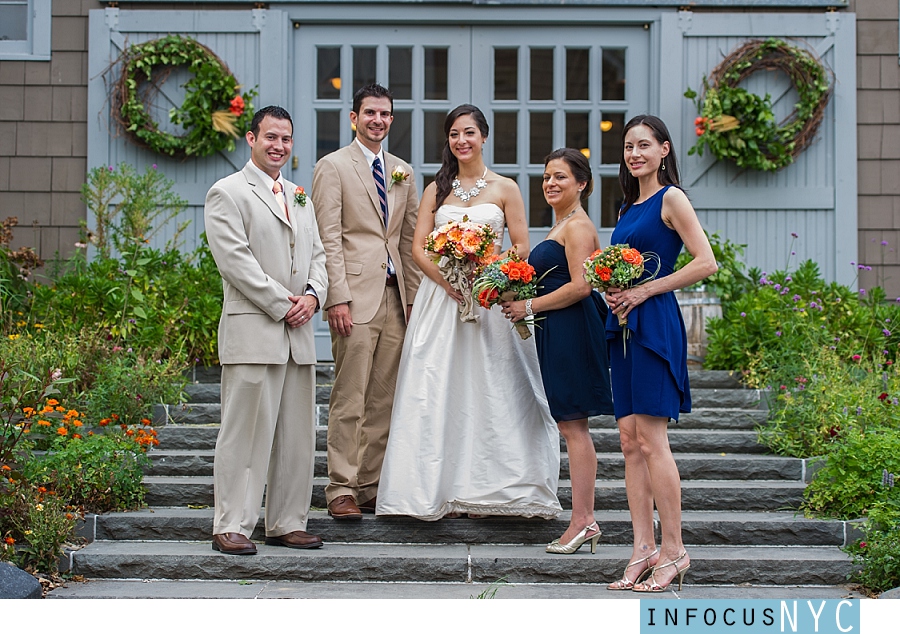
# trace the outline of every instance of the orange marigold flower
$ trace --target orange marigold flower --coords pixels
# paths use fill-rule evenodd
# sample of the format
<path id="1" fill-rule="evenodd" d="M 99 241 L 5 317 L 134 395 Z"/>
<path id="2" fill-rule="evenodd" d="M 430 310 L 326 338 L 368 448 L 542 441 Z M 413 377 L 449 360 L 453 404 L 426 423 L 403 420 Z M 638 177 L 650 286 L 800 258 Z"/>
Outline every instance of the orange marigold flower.
<path id="1" fill-rule="evenodd" d="M 104 418 L 99 421 L 99 426 L 106 426 L 111 422 L 109 418 Z"/>
<path id="2" fill-rule="evenodd" d="M 75 418 L 80 416 L 79 412 L 73 409 L 71 409 L 66 412 L 66 416 Z"/>
<path id="3" fill-rule="evenodd" d="M 64 427 L 60 426 L 57 430 L 57 434 L 62 436 L 66 436 L 68 434 L 68 430 Z"/>
<path id="4" fill-rule="evenodd" d="M 46 493 L 47 491 L 47 489 L 45 487 L 41 486 L 39 487 L 38 488 L 38 492 L 41 493 Z"/>
<path id="5" fill-rule="evenodd" d="M 124 423 L 122 423 L 119 425 L 121 429 L 126 430 L 128 426 Z"/>
<path id="6" fill-rule="evenodd" d="M 71 513 L 66 513 L 65 517 L 66 517 L 67 520 L 71 520 L 74 519 L 74 515 Z"/>
<path id="7" fill-rule="evenodd" d="M 154 438 L 152 442 L 154 446 L 158 446 L 159 445 L 159 441 L 158 440 Z"/>
<path id="8" fill-rule="evenodd" d="M 51 406 L 55 406 L 59 404 L 59 401 L 51 398 L 47 400 L 47 405 Z"/>
<path id="9" fill-rule="evenodd" d="M 83 422 L 79 420 L 75 420 L 72 424 L 76 427 L 80 427 L 83 426 Z"/>
<path id="10" fill-rule="evenodd" d="M 54 411 L 52 407 L 48 405 L 47 405 L 42 408 L 40 412 L 41 414 L 53 412 Z"/>
<path id="11" fill-rule="evenodd" d="M 152 423 L 149 419 L 145 418 L 142 418 L 141 421 L 142 424 L 146 426 L 148 426 L 152 424 Z"/>
<path id="12" fill-rule="evenodd" d="M 76 433 L 74 435 L 73 433 L 73 438 L 76 439 L 80 439 L 83 437 L 80 434 Z"/>
<path id="13" fill-rule="evenodd" d="M 119 416 L 116 414 L 112 414 L 111 417 L 114 420 L 119 420 Z"/>
<path id="14" fill-rule="evenodd" d="M 1 468 L 0 466 L 0 470 L 7 471 L 11 471 L 11 467 L 8 467 L 10 466 L 4 464 Z"/>
<path id="15" fill-rule="evenodd" d="M 26 417 L 31 417 L 35 412 L 34 408 L 30 407 L 24 407 L 22 410 Z"/>
<path id="16" fill-rule="evenodd" d="M 4 541 L 5 541 L 5 543 L 9 545 L 13 545 L 16 543 L 14 538 L 7 536 Z"/>
<path id="17" fill-rule="evenodd" d="M 134 435 L 134 431 L 129 429 L 125 432 L 127 436 L 132 436 Z"/>
<path id="18" fill-rule="evenodd" d="M 93 431 L 89 431 L 88 434 L 88 436 L 93 436 L 94 434 L 94 432 Z"/>
<path id="19" fill-rule="evenodd" d="M 42 419 L 41 419 L 36 422 L 40 426 L 44 426 L 48 427 L 52 425 L 49 421 Z"/>
<path id="20" fill-rule="evenodd" d="M 64 412 L 66 411 L 64 407 L 60 406 L 56 406 L 55 409 L 55 411 L 60 412 Z"/>

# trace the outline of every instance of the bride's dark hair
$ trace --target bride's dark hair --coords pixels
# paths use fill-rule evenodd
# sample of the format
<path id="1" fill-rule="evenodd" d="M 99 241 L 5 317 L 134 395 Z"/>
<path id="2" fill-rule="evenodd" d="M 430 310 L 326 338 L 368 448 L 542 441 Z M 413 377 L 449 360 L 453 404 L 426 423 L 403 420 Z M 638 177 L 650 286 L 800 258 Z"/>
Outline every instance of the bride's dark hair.
<path id="1" fill-rule="evenodd" d="M 662 159 L 660 168 L 657 172 L 658 181 L 662 186 L 674 185 L 680 188 L 680 183 L 674 147 L 669 131 L 663 121 L 654 115 L 637 115 L 625 125 L 622 135 L 623 149 L 625 137 L 632 128 L 643 125 L 651 131 L 654 137 L 660 144 L 669 142 L 669 153 Z M 623 151 L 620 161 L 619 180 L 624 196 L 624 201 L 620 211 L 620 215 L 625 213 L 640 196 L 640 186 L 638 181 L 630 172 L 626 164 Z"/>
<path id="2" fill-rule="evenodd" d="M 468 115 L 472 117 L 481 133 L 486 138 L 489 133 L 489 126 L 483 113 L 479 108 L 471 104 L 464 104 L 457 107 L 448 114 L 444 124 L 445 142 L 442 153 L 442 163 L 441 167 L 435 176 L 436 194 L 434 214 L 450 194 L 452 181 L 457 177 L 459 169 L 458 161 L 449 148 L 449 133 L 456 120 L 462 116 Z"/>

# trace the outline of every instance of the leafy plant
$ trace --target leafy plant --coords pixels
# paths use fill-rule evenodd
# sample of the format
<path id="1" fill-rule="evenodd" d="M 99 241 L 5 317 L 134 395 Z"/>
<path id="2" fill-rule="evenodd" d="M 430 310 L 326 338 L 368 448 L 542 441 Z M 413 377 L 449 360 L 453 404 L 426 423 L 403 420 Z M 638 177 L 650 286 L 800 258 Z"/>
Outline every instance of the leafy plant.
<path id="1" fill-rule="evenodd" d="M 173 182 L 158 171 L 154 165 L 146 169 L 143 174 L 138 174 L 134 167 L 122 162 L 118 167 L 98 167 L 91 170 L 81 191 L 82 199 L 95 220 L 95 227 L 87 232 L 89 242 L 94 245 L 100 258 L 109 260 L 114 250 L 131 252 L 134 261 L 139 254 L 138 247 L 148 242 L 159 231 L 182 212 L 186 207 L 187 201 L 172 191 Z M 187 226 L 186 222 L 178 226 L 170 243 L 170 248 L 175 246 L 179 235 Z"/>
<path id="2" fill-rule="evenodd" d="M 4 546 L 0 549 L 0 560 L 12 561 L 22 568 L 33 572 L 56 573 L 58 569 L 58 560 L 64 544 L 73 540 L 75 524 L 78 514 L 72 505 L 54 491 L 43 486 L 34 486 L 20 479 L 10 490 L 0 494 L 0 537 Z"/>
<path id="3" fill-rule="evenodd" d="M 716 294 L 722 301 L 727 302 L 737 297 L 753 285 L 752 281 L 745 272 L 746 267 L 741 258 L 747 245 L 734 243 L 727 239 L 723 241 L 718 232 L 711 234 L 704 231 L 709 241 L 718 266 L 717 272 L 685 290 L 694 290 L 702 287 Z M 675 270 L 681 269 L 694 258 L 684 249 L 676 261 Z"/>
<path id="4" fill-rule="evenodd" d="M 891 473 L 900 473 L 900 432 L 894 427 L 884 427 L 863 429 L 852 427 L 842 431 L 839 438 L 824 457 L 824 464 L 815 474 L 813 480 L 804 491 L 805 501 L 803 507 L 806 512 L 820 516 L 850 519 L 864 516 L 878 503 L 900 504 L 900 489 L 882 486 L 882 477 L 885 470 Z"/>
<path id="5" fill-rule="evenodd" d="M 853 558 L 858 569 L 852 577 L 870 591 L 879 592 L 900 586 L 900 505 L 894 500 L 875 504 L 869 511 L 868 517 L 861 527 L 864 533 L 864 537 L 845 549 Z"/>
<path id="6" fill-rule="evenodd" d="M 18 316 L 24 315 L 30 302 L 31 275 L 36 270 L 45 264 L 30 247 L 20 247 L 14 251 L 10 247 L 13 237 L 12 228 L 18 224 L 17 217 L 7 217 L 0 225 L 0 335 L 8 333 L 12 323 L 16 321 Z"/>

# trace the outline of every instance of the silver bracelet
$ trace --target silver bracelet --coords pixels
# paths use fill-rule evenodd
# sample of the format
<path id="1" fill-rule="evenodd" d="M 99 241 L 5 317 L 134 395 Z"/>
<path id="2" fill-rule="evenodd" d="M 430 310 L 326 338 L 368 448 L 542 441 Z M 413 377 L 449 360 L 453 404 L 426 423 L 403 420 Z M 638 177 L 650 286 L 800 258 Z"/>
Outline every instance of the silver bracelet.
<path id="1" fill-rule="evenodd" d="M 534 316 L 534 312 L 532 308 L 532 303 L 533 299 L 527 299 L 525 303 L 525 311 L 527 316 Z"/>

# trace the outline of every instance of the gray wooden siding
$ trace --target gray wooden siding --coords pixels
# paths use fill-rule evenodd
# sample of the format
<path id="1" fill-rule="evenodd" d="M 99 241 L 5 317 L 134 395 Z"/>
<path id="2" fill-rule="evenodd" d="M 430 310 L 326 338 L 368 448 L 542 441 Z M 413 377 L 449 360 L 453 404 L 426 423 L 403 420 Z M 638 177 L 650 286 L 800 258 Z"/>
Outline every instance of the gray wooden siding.
<path id="1" fill-rule="evenodd" d="M 772 14 L 697 14 L 683 12 L 663 14 L 662 50 L 675 52 L 667 57 L 662 67 L 660 112 L 676 141 L 683 181 L 706 229 L 748 246 L 746 253 L 749 264 L 769 271 L 786 267 L 793 232 L 800 236 L 793 244 L 793 264 L 805 259 L 815 259 L 826 278 L 853 285 L 856 275 L 849 262 L 856 261 L 856 193 L 855 81 L 855 27 L 853 14 L 784 15 Z M 686 155 L 696 140 L 693 121 L 697 114 L 694 104 L 681 96 L 688 87 L 700 92 L 702 80 L 726 55 L 749 38 L 782 37 L 811 51 L 835 72 L 835 91 L 817 135 L 817 141 L 796 158 L 793 164 L 775 173 L 741 171 L 729 162 L 719 162 L 706 151 L 703 157 Z M 777 118 L 787 117 L 796 102 L 796 92 L 782 73 L 757 73 L 746 80 L 745 87 L 760 94 L 771 93 Z"/>
<path id="2" fill-rule="evenodd" d="M 166 12 L 105 10 L 90 11 L 91 46 L 89 63 L 88 134 L 88 168 L 129 163 L 141 172 L 154 163 L 162 173 L 175 182 L 174 190 L 188 201 L 188 208 L 177 220 L 161 230 L 152 241 L 153 246 L 161 247 L 171 238 L 175 227 L 184 220 L 191 221 L 183 236 L 183 248 L 189 250 L 199 243 L 199 236 L 204 231 L 203 208 L 206 193 L 213 182 L 241 168 L 249 158 L 249 149 L 243 139 L 236 139 L 236 151 L 183 161 L 148 152 L 129 142 L 114 126 L 114 122 L 110 119 L 107 82 L 115 78 L 116 73 L 103 73 L 128 45 L 160 38 L 172 33 L 187 35 L 206 45 L 222 59 L 245 88 L 259 87 L 255 107 L 274 103 L 287 105 L 290 79 L 288 67 L 268 62 L 272 59 L 288 59 L 285 44 L 288 22 L 280 11 L 190 11 Z M 175 74 L 166 83 L 163 92 L 177 104 L 182 93 Z M 88 227 L 94 220 L 88 212 Z"/>

